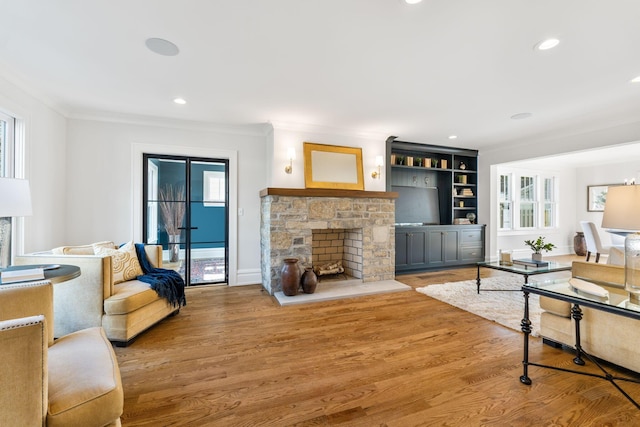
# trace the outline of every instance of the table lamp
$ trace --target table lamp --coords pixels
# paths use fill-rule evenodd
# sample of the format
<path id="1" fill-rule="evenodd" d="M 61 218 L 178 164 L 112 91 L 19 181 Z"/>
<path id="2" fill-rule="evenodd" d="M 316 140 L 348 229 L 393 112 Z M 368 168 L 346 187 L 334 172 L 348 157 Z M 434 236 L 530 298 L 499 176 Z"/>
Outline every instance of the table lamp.
<path id="1" fill-rule="evenodd" d="M 623 185 L 609 187 L 607 194 L 602 223 L 603 228 L 615 229 L 628 232 L 625 239 L 625 288 L 629 293 L 629 301 L 633 304 L 640 305 L 640 191 L 640 185 Z"/>
<path id="2" fill-rule="evenodd" d="M 10 217 L 15 217 L 28 216 L 32 214 L 32 210 L 30 192 L 29 182 L 23 179 L 7 178 L 0 177 L 0 268 L 5 267 L 10 263 L 11 222 Z"/>

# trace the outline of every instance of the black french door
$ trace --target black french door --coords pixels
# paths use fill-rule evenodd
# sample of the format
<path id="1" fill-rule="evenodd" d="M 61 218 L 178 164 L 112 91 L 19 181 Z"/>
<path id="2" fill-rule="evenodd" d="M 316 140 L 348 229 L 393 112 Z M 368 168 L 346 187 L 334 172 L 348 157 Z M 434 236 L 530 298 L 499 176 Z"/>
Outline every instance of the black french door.
<path id="1" fill-rule="evenodd" d="M 143 154 L 143 242 L 151 244 L 160 244 L 163 248 L 163 268 L 170 268 L 179 272 L 188 286 L 208 284 L 228 284 L 228 160 L 166 155 Z"/>

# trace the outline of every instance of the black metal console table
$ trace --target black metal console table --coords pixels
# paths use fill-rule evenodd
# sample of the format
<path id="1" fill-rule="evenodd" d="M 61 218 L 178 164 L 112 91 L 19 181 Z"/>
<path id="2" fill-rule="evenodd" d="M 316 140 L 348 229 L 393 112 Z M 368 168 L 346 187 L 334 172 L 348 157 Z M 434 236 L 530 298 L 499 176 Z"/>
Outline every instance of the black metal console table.
<path id="1" fill-rule="evenodd" d="M 520 378 L 520 382 L 529 386 L 532 382 L 528 374 L 528 366 L 534 366 L 594 377 L 603 379 L 608 381 L 640 410 L 640 405 L 626 392 L 621 388 L 617 381 L 639 383 L 637 379 L 617 376 L 608 372 L 597 359 L 585 352 L 581 346 L 580 335 L 580 321 L 582 317 L 582 306 L 640 320 L 640 306 L 632 304 L 621 295 L 611 293 L 608 298 L 592 297 L 576 291 L 565 281 L 538 282 L 521 286 L 524 296 L 524 316 L 521 322 L 521 327 L 524 338 L 523 374 Z M 529 336 L 531 332 L 531 322 L 529 318 L 529 297 L 530 293 L 568 302 L 572 304 L 571 315 L 575 322 L 575 334 L 576 338 L 574 364 L 579 365 L 585 365 L 583 357 L 587 359 L 599 368 L 602 373 L 597 374 L 536 363 L 529 361 Z"/>

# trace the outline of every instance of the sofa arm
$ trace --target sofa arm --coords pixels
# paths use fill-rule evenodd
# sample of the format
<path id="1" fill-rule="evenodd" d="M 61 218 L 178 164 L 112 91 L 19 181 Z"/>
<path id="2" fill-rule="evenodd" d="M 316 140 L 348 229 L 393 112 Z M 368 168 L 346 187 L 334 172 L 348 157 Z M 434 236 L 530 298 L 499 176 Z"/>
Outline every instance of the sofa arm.
<path id="1" fill-rule="evenodd" d="M 153 266 L 157 268 L 162 268 L 162 245 L 145 245 L 145 251 L 147 255 L 148 259 Z"/>
<path id="2" fill-rule="evenodd" d="M 41 253 L 37 254 L 17 256 L 14 264 L 22 265 L 45 264 L 66 264 L 78 266 L 81 272 L 80 276 L 71 280 L 55 284 L 53 288 L 54 302 L 54 336 L 59 337 L 89 327 L 101 326 L 104 309 L 104 300 L 110 296 L 113 292 L 111 260 L 111 256 L 83 255 L 57 255 Z"/>
<path id="3" fill-rule="evenodd" d="M 40 315 L 24 318 L 0 321 L 0 376 L 2 383 L 0 390 L 0 426 L 26 426 L 45 425 L 48 403 L 47 350 L 47 335 L 44 316 Z"/>

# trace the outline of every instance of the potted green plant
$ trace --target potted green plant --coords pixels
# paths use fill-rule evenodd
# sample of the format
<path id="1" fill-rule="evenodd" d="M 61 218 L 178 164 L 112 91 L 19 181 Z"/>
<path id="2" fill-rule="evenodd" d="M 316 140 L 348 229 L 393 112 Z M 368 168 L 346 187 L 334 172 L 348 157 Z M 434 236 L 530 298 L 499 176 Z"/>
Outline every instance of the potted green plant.
<path id="1" fill-rule="evenodd" d="M 545 243 L 545 237 L 540 236 L 535 240 L 525 240 L 525 244 L 533 250 L 532 259 L 538 261 L 542 261 L 542 255 L 541 251 L 549 252 L 556 247 L 553 243 Z"/>

